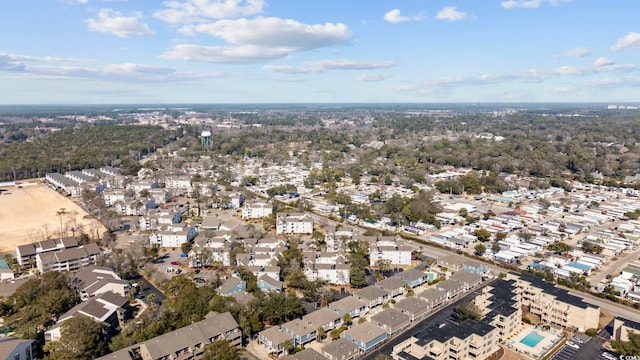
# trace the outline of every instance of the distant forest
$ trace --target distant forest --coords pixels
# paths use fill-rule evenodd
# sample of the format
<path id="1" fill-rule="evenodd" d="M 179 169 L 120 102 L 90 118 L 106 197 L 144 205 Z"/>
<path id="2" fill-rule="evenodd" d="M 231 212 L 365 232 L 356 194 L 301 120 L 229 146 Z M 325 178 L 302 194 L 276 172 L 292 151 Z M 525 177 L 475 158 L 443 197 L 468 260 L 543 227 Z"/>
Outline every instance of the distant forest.
<path id="1" fill-rule="evenodd" d="M 498 192 L 509 187 L 495 174 L 507 173 L 538 178 L 541 186 L 556 185 L 571 180 L 593 182 L 601 176 L 603 184 L 620 185 L 626 176 L 640 174 L 640 116 L 635 112 L 606 111 L 592 109 L 558 112 L 500 111 L 492 112 L 443 112 L 436 114 L 378 109 L 293 109 L 287 112 L 273 111 L 207 114 L 215 119 L 234 119 L 238 125 L 262 124 L 262 127 L 218 128 L 214 131 L 212 149 L 205 154 L 199 145 L 198 136 L 202 130 L 212 130 L 212 125 L 183 125 L 175 132 L 152 126 L 92 124 L 59 120 L 54 117 L 44 125 L 33 120 L 7 121 L 0 125 L 0 179 L 9 180 L 44 176 L 48 172 L 72 170 L 120 163 L 126 173 L 133 173 L 140 166 L 138 159 L 159 147 L 188 149 L 171 163 L 175 166 L 200 159 L 203 154 L 213 161 L 207 162 L 218 171 L 225 171 L 224 164 L 236 163 L 244 157 L 263 158 L 265 163 L 283 163 L 291 160 L 290 153 L 304 166 L 320 162 L 323 168 L 336 170 L 339 176 L 347 175 L 354 178 L 367 174 L 386 180 L 392 178 L 407 186 L 425 180 L 425 175 L 443 171 L 449 166 L 466 167 L 481 171 L 483 188 Z M 163 111 L 174 119 L 181 114 L 179 110 L 169 109 Z M 59 131 L 35 130 L 36 126 L 61 127 Z M 379 146 L 368 146 L 373 141 L 383 144 Z M 444 184 L 450 189 L 456 190 L 456 186 Z"/>
<path id="2" fill-rule="evenodd" d="M 50 172 L 61 172 L 119 164 L 126 170 L 130 166 L 132 171 L 140 167 L 136 160 L 142 156 L 176 139 L 177 133 L 173 131 L 168 131 L 158 126 L 119 126 L 111 125 L 97 126 L 89 125 L 67 126 L 57 131 L 43 132 L 30 127 L 18 127 L 14 125 L 3 129 L 5 143 L 0 145 L 0 180 L 14 180 L 41 177 Z"/>

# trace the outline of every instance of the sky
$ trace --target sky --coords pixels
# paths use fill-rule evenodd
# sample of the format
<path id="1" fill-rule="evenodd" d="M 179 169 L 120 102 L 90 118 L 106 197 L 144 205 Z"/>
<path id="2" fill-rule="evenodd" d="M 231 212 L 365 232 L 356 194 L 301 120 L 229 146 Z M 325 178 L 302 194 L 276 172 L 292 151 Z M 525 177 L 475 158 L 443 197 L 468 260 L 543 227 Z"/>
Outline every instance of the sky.
<path id="1" fill-rule="evenodd" d="M 466 102 L 640 102 L 640 0 L 235 0 L 2 0 L 0 7 L 0 104 L 108 104 L 259 103 Z"/>

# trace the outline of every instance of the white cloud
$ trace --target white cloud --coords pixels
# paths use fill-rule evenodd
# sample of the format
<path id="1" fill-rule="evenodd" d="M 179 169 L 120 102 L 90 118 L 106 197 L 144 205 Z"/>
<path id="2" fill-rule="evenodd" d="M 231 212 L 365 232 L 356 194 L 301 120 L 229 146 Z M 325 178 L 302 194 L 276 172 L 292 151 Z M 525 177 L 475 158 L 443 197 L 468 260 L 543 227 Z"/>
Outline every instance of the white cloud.
<path id="1" fill-rule="evenodd" d="M 599 57 L 601 58 L 596 59 L 593 65 L 597 67 L 602 66 L 606 66 L 613 65 L 614 63 L 613 61 L 603 57 Z"/>
<path id="2" fill-rule="evenodd" d="M 616 52 L 630 48 L 640 48 L 640 33 L 636 32 L 631 32 L 623 37 L 618 39 L 616 44 L 610 47 L 610 50 Z"/>
<path id="3" fill-rule="evenodd" d="M 232 46 L 207 46 L 192 44 L 179 44 L 172 47 L 160 56 L 161 58 L 173 60 L 189 61 L 213 63 L 255 63 L 282 58 L 289 54 L 292 49 L 286 48 L 269 48 L 250 45 Z"/>
<path id="4" fill-rule="evenodd" d="M 567 2 L 572 0 L 503 0 L 500 5 L 505 9 L 522 8 L 526 8 L 531 9 L 540 7 L 544 3 L 548 3 L 551 5 L 557 5 L 562 2 Z"/>
<path id="5" fill-rule="evenodd" d="M 455 21 L 459 21 L 465 19 L 468 15 L 464 12 L 458 11 L 456 7 L 454 6 L 447 6 L 437 13 L 436 18 L 436 19 L 440 20 Z"/>
<path id="6" fill-rule="evenodd" d="M 384 14 L 384 20 L 391 23 L 398 24 L 396 23 L 406 22 L 412 20 L 408 17 L 404 16 L 402 16 L 401 13 L 399 9 L 394 9 Z"/>
<path id="7" fill-rule="evenodd" d="M 413 21 L 424 21 L 425 19 L 424 14 L 417 14 L 410 17 L 402 15 L 400 9 L 393 9 L 383 15 L 384 20 L 390 23 L 396 24 L 404 22 Z"/>
<path id="8" fill-rule="evenodd" d="M 124 16 L 119 12 L 109 9 L 101 9 L 98 13 L 96 18 L 91 18 L 86 20 L 87 26 L 90 31 L 111 34 L 122 38 L 126 38 L 132 36 L 152 36 L 156 34 L 149 28 L 149 26 L 141 21 L 142 17 L 142 13 L 136 13 L 131 16 Z"/>
<path id="9" fill-rule="evenodd" d="M 206 33 L 212 36 L 221 38 L 230 43 L 252 45 L 272 48 L 281 47 L 293 50 L 307 50 L 322 47 L 348 44 L 352 37 L 352 33 L 347 26 L 341 23 L 330 23 L 307 25 L 294 20 L 271 17 L 258 17 L 253 19 L 220 20 L 212 23 L 186 26 L 180 29 L 180 33 L 187 35 L 197 33 Z"/>
<path id="10" fill-rule="evenodd" d="M 271 65 L 265 66 L 264 69 L 275 72 L 293 74 L 321 73 L 330 70 L 370 70 L 388 68 L 395 66 L 397 62 L 391 61 L 361 61 L 345 59 L 330 59 L 326 60 L 310 61 L 304 62 L 304 66 Z"/>
<path id="11" fill-rule="evenodd" d="M 154 17 L 166 22 L 174 24 L 201 22 L 207 19 L 214 19 L 233 18 L 243 16 L 256 15 L 263 12 L 265 4 L 265 0 L 187 0 L 181 1 L 173 0 L 164 2 L 165 9 L 159 10 L 154 13 Z"/>
<path id="12" fill-rule="evenodd" d="M 382 81 L 389 77 L 388 75 L 376 73 L 364 73 L 359 75 L 356 79 L 358 81 L 369 82 L 373 82 Z"/>
<path id="13" fill-rule="evenodd" d="M 219 76 L 219 74 L 210 73 L 202 74 L 183 72 L 170 68 L 151 65 L 129 63 L 115 64 L 98 64 L 96 60 L 51 57 L 34 57 L 30 56 L 0 53 L 0 71 L 8 71 L 21 74 L 28 77 L 33 77 L 54 79 L 67 78 L 75 78 L 98 79 L 112 81 L 144 81 L 149 82 L 184 81 Z"/>
<path id="14" fill-rule="evenodd" d="M 587 47 L 576 47 L 578 48 L 569 49 L 565 54 L 565 56 L 570 57 L 574 57 L 578 58 L 587 56 L 591 54 L 591 50 Z"/>

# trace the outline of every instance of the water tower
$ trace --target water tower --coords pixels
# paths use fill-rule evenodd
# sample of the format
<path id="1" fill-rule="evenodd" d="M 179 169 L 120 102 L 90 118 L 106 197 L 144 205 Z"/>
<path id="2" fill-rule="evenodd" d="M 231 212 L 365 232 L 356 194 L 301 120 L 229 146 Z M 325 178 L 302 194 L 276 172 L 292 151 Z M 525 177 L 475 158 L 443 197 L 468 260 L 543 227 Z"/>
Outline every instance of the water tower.
<path id="1" fill-rule="evenodd" d="M 212 134 L 211 131 L 206 131 L 206 130 L 201 132 L 201 144 L 204 149 L 209 150 L 211 149 Z"/>

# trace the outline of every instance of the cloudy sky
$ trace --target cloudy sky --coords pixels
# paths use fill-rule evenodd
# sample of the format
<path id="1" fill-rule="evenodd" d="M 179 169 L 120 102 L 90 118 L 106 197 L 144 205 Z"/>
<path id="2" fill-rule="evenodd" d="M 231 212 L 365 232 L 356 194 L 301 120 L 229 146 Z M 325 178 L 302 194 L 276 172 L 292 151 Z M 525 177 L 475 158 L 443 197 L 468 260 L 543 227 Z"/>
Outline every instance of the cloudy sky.
<path id="1" fill-rule="evenodd" d="M 387 102 L 611 102 L 640 101 L 640 0 L 221 0 L 1 0 L 0 27 L 0 104 L 210 103 Z"/>

